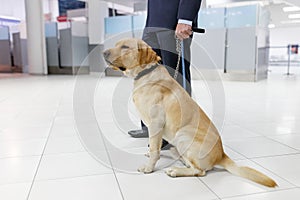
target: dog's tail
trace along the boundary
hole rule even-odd
[[[231,160],[224,152],[222,160],[218,163],[220,165],[233,174],[250,180],[268,187],[275,187],[277,186],[276,182],[267,176],[259,172],[254,169],[248,167],[238,166],[236,164],[233,160]]]

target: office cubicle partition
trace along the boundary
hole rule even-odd
[[[48,65],[51,73],[62,74],[84,74],[89,73],[89,64],[88,60],[89,49],[87,29],[87,24],[83,22],[70,22],[70,28],[62,29],[56,32],[52,30],[49,34],[52,37],[48,37],[47,41],[47,55],[49,56],[48,61],[49,61]],[[48,27],[50,27],[57,30],[57,25],[52,25]],[[59,32],[59,40],[56,39],[58,34]],[[49,51],[53,50],[53,52]]]
[[[117,16],[115,17],[111,17],[105,18],[105,34],[104,49],[112,48],[115,44],[118,41],[125,38],[132,38],[133,36],[133,21],[132,16]],[[119,71],[115,71],[109,68],[106,68],[105,73],[108,76],[121,76],[124,74],[123,73]]]
[[[192,56],[191,60],[192,68],[192,75],[193,79],[203,78],[204,75],[211,80],[210,72],[214,71],[212,74],[216,75],[226,79],[233,80],[255,81],[267,78],[268,56],[269,34],[268,25],[270,17],[269,12],[258,4],[244,6],[223,8],[215,8],[201,9],[198,21],[199,27],[207,29],[205,34],[199,34],[195,33],[192,45]],[[105,49],[113,46],[118,40],[128,37],[136,37],[141,38],[142,34],[142,29],[145,25],[146,19],[146,15],[139,15],[135,16],[126,16],[110,17],[105,19],[105,26],[106,40],[104,44]],[[106,75],[122,75],[120,73],[108,70]]]
[[[269,49],[267,48],[269,45],[269,32],[268,25],[270,17],[269,12],[258,4],[245,6],[228,8],[227,11],[227,22],[228,32],[227,43],[228,41],[226,63],[225,67],[230,79],[237,80],[243,80],[256,81],[267,78],[268,62],[268,56]]]
[[[133,33],[133,37],[142,39],[143,30],[146,24],[146,16],[147,18],[146,14],[141,14],[143,15],[136,15],[132,17],[132,25]]]
[[[51,74],[61,73],[60,66],[59,54],[59,50],[58,27],[56,22],[48,22],[45,24],[45,28],[46,46],[47,61],[48,69],[48,73]]]
[[[193,37],[193,41],[191,47],[191,71],[193,79],[216,79],[218,75],[224,73],[225,53],[226,36],[225,17],[225,8],[212,8],[208,9],[202,9],[199,14],[198,21],[198,26],[206,29],[206,34],[199,34],[195,33]]]
[[[14,33],[12,34],[13,40],[13,62],[15,67],[20,68],[23,73],[28,73],[28,64],[27,45],[27,39],[25,39],[21,38],[21,34],[18,32],[19,33]]]
[[[12,70],[11,65],[12,65],[10,40],[9,27],[4,26],[0,26],[0,72],[11,72]]]
[[[223,8],[211,8],[201,10],[199,17],[199,26],[206,29],[206,34],[197,36],[195,34],[192,49],[192,62],[194,66],[194,71],[208,71],[214,69],[218,71],[223,78],[231,80],[256,81],[267,78],[268,56],[269,34],[268,25],[270,17],[269,12],[258,4],[253,5]],[[199,78],[195,72],[192,78]],[[196,49],[196,45],[201,46],[200,50]]]
[[[142,38],[143,29],[144,29],[146,21],[146,16],[147,15],[143,14],[142,15],[126,16],[121,16],[111,17],[105,18],[105,34],[104,49],[110,48],[114,46],[116,42],[122,39],[127,38]],[[106,69],[105,71],[107,76],[121,76],[124,74],[121,72],[115,71],[111,69],[107,68]]]

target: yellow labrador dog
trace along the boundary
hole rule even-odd
[[[167,174],[172,177],[189,176],[203,176],[216,165],[220,165],[233,174],[249,179],[255,182],[270,187],[278,186],[275,181],[263,174],[251,168],[237,166],[235,162],[226,155],[223,150],[221,139],[216,128],[206,114],[188,94],[169,74],[165,67],[159,64],[161,58],[143,41],[139,39],[125,39],[117,43],[114,48],[106,50],[103,54],[106,61],[110,67],[116,70],[121,70],[126,76],[134,78],[134,84],[133,99],[141,118],[148,128],[149,132],[149,162],[137,170],[144,173],[150,173],[154,170],[156,163],[160,157],[160,150],[162,143],[162,138],[166,140],[175,147],[171,150],[185,163],[186,167],[172,167],[166,170]]]

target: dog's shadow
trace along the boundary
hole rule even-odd
[[[220,166],[214,166],[213,169],[210,170],[206,172],[206,175],[217,173],[222,172],[227,172],[227,170]],[[174,159],[171,155],[165,154],[162,153],[161,156],[161,158],[169,159],[174,160],[174,164],[176,161],[180,161],[184,166],[184,162],[183,164],[179,159]],[[171,164],[170,166],[172,166]]]

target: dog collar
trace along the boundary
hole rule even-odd
[[[139,73],[138,74],[134,79],[134,80],[138,80],[142,77],[156,69],[156,68],[161,64],[157,63],[155,65],[151,66],[151,67],[144,70]]]

